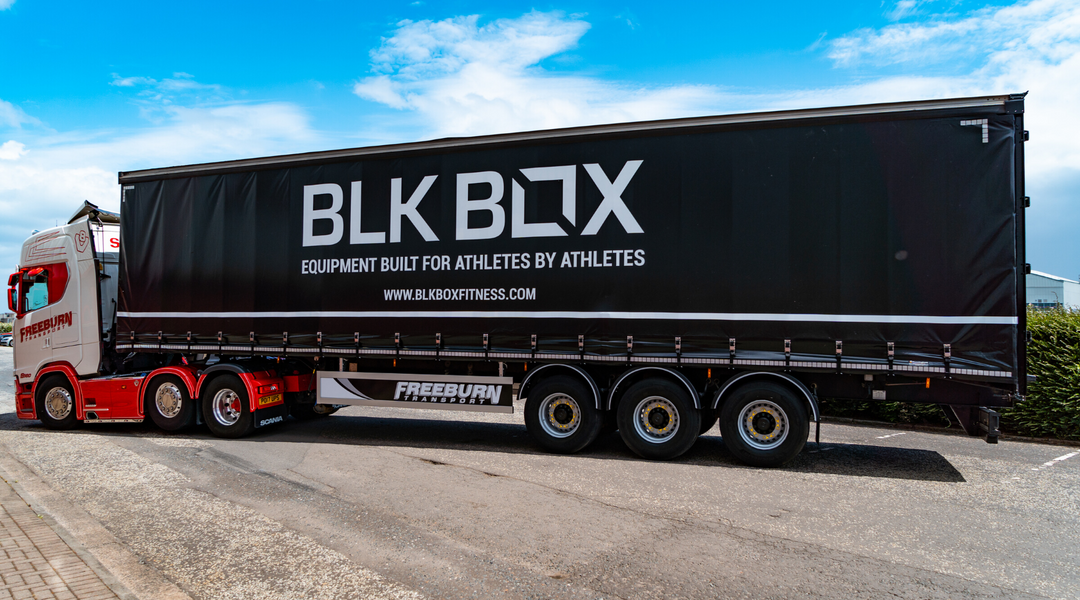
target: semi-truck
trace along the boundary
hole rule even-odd
[[[546,451],[572,454],[616,430],[631,451],[649,460],[678,458],[718,422],[725,448],[742,463],[766,467],[787,464],[805,447],[822,397],[940,404],[968,432],[997,441],[997,408],[1021,401],[1025,392],[1024,127],[1024,94],[699,117],[458,138],[121,172],[119,215],[86,203],[66,225],[33,234],[23,245],[18,269],[9,279],[9,307],[16,313],[14,358],[18,417],[56,428],[148,420],[170,432],[203,423],[214,436],[240,437],[284,420],[321,417],[350,405],[511,413],[518,398],[530,436]]]

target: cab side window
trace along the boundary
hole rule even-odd
[[[58,302],[63,298],[67,284],[68,272],[65,263],[55,263],[38,267],[29,268],[22,271],[20,286],[21,294],[21,302],[20,313],[32,312]]]
[[[45,271],[40,274],[28,279],[24,284],[24,305],[27,312],[48,306],[49,302],[48,283],[48,272]]]

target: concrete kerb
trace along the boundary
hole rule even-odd
[[[16,492],[101,579],[117,596],[124,600],[191,600],[190,596],[156,570],[148,566],[132,553],[114,536],[83,509],[68,500],[41,479],[30,469],[12,456],[5,445],[0,444],[0,474]]]

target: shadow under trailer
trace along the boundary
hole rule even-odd
[[[515,383],[531,436],[546,450],[571,454],[616,428],[630,450],[648,459],[671,459],[685,453],[718,419],[725,445],[737,459],[754,466],[781,466],[803,450],[822,397],[947,405],[967,432],[998,439],[995,407],[1012,405],[1025,394],[1025,352],[1023,95],[1011,95],[654,121],[464,138],[243,160],[120,173],[120,215],[86,204],[67,225],[34,234],[22,246],[20,269],[9,278],[9,306],[14,312],[17,415],[62,430],[82,423],[152,422],[170,432],[203,422],[216,437],[239,437],[288,418],[315,418],[352,404],[512,413]]]

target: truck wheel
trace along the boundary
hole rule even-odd
[[[684,388],[666,380],[650,378],[641,381],[630,387],[620,400],[617,410],[617,416],[620,435],[628,447],[643,458],[661,460],[673,459],[685,453],[695,442],[699,434],[701,416]]]
[[[237,438],[245,436],[254,429],[254,421],[247,391],[242,381],[234,375],[222,375],[211,381],[202,395],[201,399],[203,418],[213,435],[224,438]]]
[[[166,431],[178,431],[186,428],[193,424],[195,419],[195,407],[186,386],[178,377],[169,375],[155,378],[147,396],[145,412],[158,427]]]
[[[720,421],[721,433],[726,446],[737,459],[749,465],[759,467],[777,467],[789,462],[803,449],[809,434],[809,421],[804,404],[785,386],[764,382],[752,382],[738,389],[725,401],[721,410]]]
[[[582,450],[599,436],[603,422],[603,414],[595,408],[595,400],[583,383],[569,377],[555,376],[541,381],[529,393],[525,407],[525,419],[527,430],[540,445],[549,451],[559,453],[572,453]]]
[[[48,428],[56,430],[65,430],[74,428],[77,424],[75,405],[75,396],[72,385],[64,375],[57,374],[46,377],[38,384],[35,399],[38,419]]]

